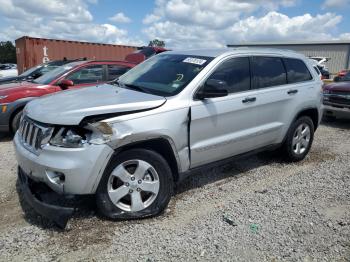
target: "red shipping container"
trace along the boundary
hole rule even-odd
[[[32,67],[49,61],[58,60],[62,60],[64,57],[68,59],[74,59],[85,58],[95,60],[124,60],[125,56],[137,50],[137,47],[132,46],[120,45],[105,44],[84,42],[63,40],[59,40],[39,38],[25,36],[15,40],[16,48],[17,66],[19,74]]]

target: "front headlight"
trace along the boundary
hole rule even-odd
[[[88,130],[76,127],[72,128],[68,128],[62,127],[55,133],[54,134],[49,143],[54,146],[69,148],[79,148],[84,146],[84,144],[88,142],[88,138],[89,134]]]
[[[4,96],[0,96],[0,100],[4,99],[8,97],[8,95],[2,95]]]
[[[54,146],[69,148],[79,148],[83,147],[85,143],[92,144],[104,144],[110,141],[113,134],[113,130],[109,124],[102,122],[98,122],[91,124],[87,124],[84,128],[76,126],[77,127],[63,127],[56,129],[52,136],[49,143]]]

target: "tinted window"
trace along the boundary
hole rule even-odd
[[[209,79],[215,79],[227,82],[228,88],[228,92],[231,93],[249,90],[250,88],[250,75],[249,62],[249,58],[245,57],[240,58],[234,58],[224,62],[219,67],[210,77]]]
[[[287,83],[286,78],[286,74],[282,60],[280,58],[272,57],[253,57],[251,60],[251,67],[253,78],[252,84],[254,88],[262,88],[275,86],[282,85]]]
[[[92,66],[88,66],[81,68],[73,73],[66,77],[66,79],[72,80],[75,84],[84,84],[95,83],[103,81],[103,65],[90,65]]]
[[[288,83],[294,83],[311,80],[313,78],[312,77],[308,69],[305,64],[302,60],[289,58],[288,58],[283,59],[283,60],[285,64],[287,72],[287,77]]]
[[[122,75],[130,69],[127,67],[122,66],[118,65],[108,65],[108,81],[111,81],[116,79],[120,76]]]

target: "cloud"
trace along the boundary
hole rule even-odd
[[[323,4],[322,3],[322,7],[323,9],[332,8],[342,8],[349,7],[350,5],[350,0],[325,0]]]
[[[131,19],[124,14],[125,13],[120,12],[118,13],[113,16],[109,18],[110,21],[118,23],[130,23],[131,21]]]
[[[13,40],[26,35],[38,37],[84,41],[133,45],[144,45],[144,42],[139,38],[129,36],[127,31],[109,23],[102,24],[94,23],[92,15],[88,9],[88,4],[93,4],[98,2],[95,0],[0,0],[0,16],[11,26],[3,27],[0,33],[1,40]]]
[[[158,21],[162,18],[161,17],[153,14],[148,14],[143,20],[143,24],[150,24]]]
[[[299,1],[292,1],[254,0],[250,1],[232,0],[172,0],[168,1],[160,0],[156,0],[156,7],[153,12],[145,17],[143,22],[148,25],[143,29],[143,33],[150,39],[158,38],[165,41],[168,47],[173,48],[224,47],[228,44],[233,44],[256,41],[320,40],[340,38],[331,34],[337,26],[342,20],[342,16],[332,13],[328,13],[316,15],[306,14],[298,16],[290,17],[279,12],[280,8],[297,4]]]

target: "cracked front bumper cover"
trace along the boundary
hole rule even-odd
[[[20,167],[18,169],[19,185],[25,199],[36,212],[54,222],[58,226],[63,229],[65,228],[69,219],[72,215],[75,209],[72,207],[66,207],[45,203],[41,195],[42,190],[35,190],[35,182],[29,178],[27,174],[26,175]],[[58,194],[46,188],[48,192],[45,192],[45,195]]]

